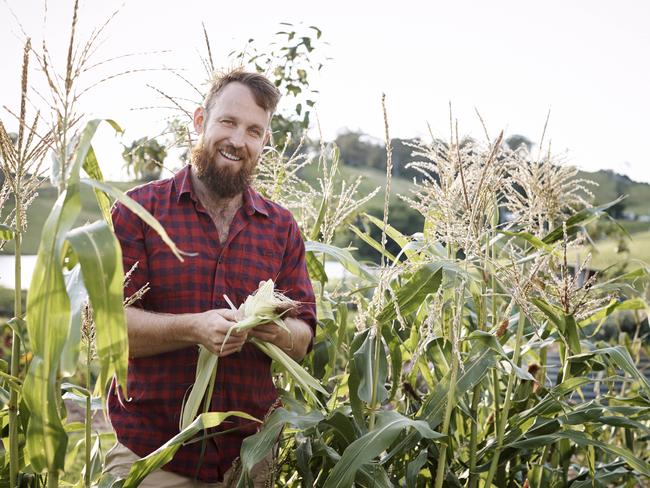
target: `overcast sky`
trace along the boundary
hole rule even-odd
[[[227,67],[229,51],[244,47],[248,38],[270,39],[282,21],[319,26],[328,45],[320,52],[331,58],[313,85],[319,90],[318,113],[325,138],[332,138],[344,127],[361,130],[382,139],[381,93],[386,92],[392,136],[403,137],[427,135],[427,122],[438,136],[447,137],[450,101],[462,134],[483,137],[474,109],[479,109],[493,138],[503,128],[507,135],[517,133],[538,141],[548,110],[552,110],[548,132],[554,152],[566,152],[570,163],[590,171],[606,167],[650,183],[650,162],[647,139],[650,126],[650,1],[548,0],[543,2],[459,0],[454,2],[376,1],[274,1],[223,2],[127,0],[108,29],[96,56],[96,61],[124,54],[148,52],[98,67],[87,79],[134,68],[182,68],[184,76],[199,83],[204,78],[198,52],[203,50],[202,20],[208,28],[215,62]],[[0,4],[0,104],[16,108],[19,94],[19,69],[22,52],[22,32],[8,10],[12,9],[35,42],[40,43],[44,35],[55,58],[64,61],[72,2],[50,0],[44,29],[42,0],[7,0]],[[187,96],[171,72],[159,70],[135,73],[101,85],[86,97],[82,108],[95,116],[115,118],[127,131],[124,142],[160,132],[169,113],[161,110],[133,110],[163,103],[150,84]],[[83,39],[122,2],[82,0],[79,35]],[[100,163],[110,177],[118,177],[121,167],[120,144],[105,130],[98,140]],[[0,116],[12,126],[6,110]]]

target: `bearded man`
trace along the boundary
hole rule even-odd
[[[304,245],[297,224],[286,209],[260,196],[250,185],[254,170],[269,136],[270,120],[279,100],[279,92],[269,80],[259,74],[236,70],[214,80],[203,107],[196,108],[193,124],[200,137],[192,153],[192,162],[173,177],[137,187],[128,194],[157,218],[180,249],[193,254],[180,263],[158,235],[125,207],[117,203],[113,210],[114,227],[121,244],[125,270],[139,263],[124,291],[128,297],[148,282],[151,288],[138,303],[126,309],[129,344],[128,400],[114,384],[109,396],[110,417],[119,442],[107,455],[105,471],[124,477],[132,464],[178,434],[182,400],[194,382],[199,343],[220,357],[210,411],[242,410],[261,420],[278,401],[270,372],[270,359],[246,340],[248,335],[276,344],[296,360],[302,359],[312,344],[316,320],[313,290],[306,270]],[[206,442],[195,442],[182,447],[171,462],[147,477],[141,486],[228,486],[237,480],[237,460],[243,439],[255,432],[258,424],[231,416]],[[235,313],[226,305],[225,294],[238,306],[266,279],[274,279],[276,288],[301,304],[297,318],[284,319],[290,333],[272,324],[263,324],[245,333],[232,333],[226,342],[226,333],[236,321]],[[271,471],[268,459],[254,468],[253,478],[256,486],[265,486]]]

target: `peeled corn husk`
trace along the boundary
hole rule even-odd
[[[258,289],[243,302],[238,309],[242,319],[232,326],[226,335],[225,344],[232,332],[248,330],[262,324],[273,323],[282,328],[288,330],[282,319],[295,314],[298,308],[299,303],[274,290],[274,283],[272,279],[261,283]],[[196,378],[189,395],[184,402],[181,414],[180,429],[187,427],[197,416],[203,402],[203,412],[208,412],[214,386],[218,362],[218,356],[212,353],[203,346],[199,346],[199,358],[197,363]],[[314,389],[326,395],[326,390],[305,370],[279,347],[275,345],[255,338],[250,338],[252,343],[284,368],[307,394],[320,404]],[[231,303],[226,296],[227,301]]]

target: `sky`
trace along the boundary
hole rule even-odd
[[[228,53],[243,48],[251,37],[263,46],[281,28],[279,22],[319,26],[327,44],[317,50],[326,61],[320,74],[311,78],[317,91],[317,112],[323,137],[332,139],[344,128],[363,131],[381,141],[384,131],[380,94],[385,93],[391,136],[396,137],[428,136],[428,126],[437,137],[449,137],[449,105],[462,135],[484,137],[476,111],[482,115],[492,139],[503,129],[507,135],[522,134],[538,142],[550,109],[547,137],[554,153],[564,154],[568,162],[588,171],[611,169],[639,181],[650,182],[650,160],[646,139],[650,124],[650,28],[650,2],[588,0],[523,2],[514,0],[402,1],[265,1],[227,2],[147,0],[120,2],[87,0],[81,2],[79,36],[84,39],[116,9],[120,10],[107,28],[94,58],[98,61],[126,54],[132,55],[99,66],[88,73],[86,83],[120,71],[141,70],[99,85],[81,99],[80,108],[90,116],[114,118],[126,131],[122,139],[116,139],[108,128],[102,129],[96,142],[98,156],[108,178],[122,177],[121,143],[162,132],[171,111],[147,108],[166,104],[149,84],[175,95],[192,97],[192,92],[169,70],[174,69],[198,84],[205,78],[199,55],[204,49],[201,21],[207,28],[216,65],[229,67]],[[0,77],[0,104],[17,110],[20,66],[24,36],[15,17],[37,45],[45,37],[56,62],[65,60],[72,2],[49,0],[45,24],[42,0],[3,0],[0,4],[0,56],[3,66]],[[11,128],[11,116],[2,108],[0,116]]]

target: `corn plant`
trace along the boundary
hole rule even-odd
[[[75,37],[79,5],[75,1],[66,67],[62,73],[55,72],[45,43],[41,51],[34,51],[27,40],[23,65],[21,107],[18,116],[19,130],[16,147],[12,145],[4,127],[0,125],[0,142],[5,180],[14,197],[13,223],[10,228],[4,225],[2,239],[14,239],[16,258],[16,317],[10,321],[14,332],[10,372],[3,372],[3,387],[11,390],[7,409],[2,410],[3,425],[7,416],[9,456],[8,484],[12,487],[29,483],[59,486],[60,475],[64,472],[69,434],[63,422],[66,414],[61,395],[65,392],[86,396],[85,461],[84,486],[90,486],[93,465],[89,422],[92,391],[104,400],[109,381],[114,377],[119,385],[126,389],[128,346],[123,307],[123,273],[120,246],[112,231],[109,196],[122,202],[155,229],[181,260],[181,254],[155,219],[127,196],[105,183],[91,144],[100,120],[90,120],[80,127],[84,117],[76,112],[77,102],[84,90],[79,88],[78,80],[87,67],[90,55],[103,27],[95,31],[84,45],[79,46]],[[20,261],[21,235],[25,229],[25,213],[42,178],[40,163],[48,149],[52,153],[51,180],[58,189],[59,196],[44,225],[24,316],[20,299]],[[32,125],[28,124],[26,112],[28,62],[30,53],[34,55],[51,91],[51,129],[43,137],[37,132],[38,113]],[[87,344],[87,376],[93,347],[99,363],[99,376],[93,389],[88,382],[85,388],[65,382],[77,373],[81,340],[82,311],[88,300],[92,307],[94,319],[102,325],[94,330],[94,345]],[[104,220],[74,228],[80,209],[80,185],[86,185],[95,190],[98,208]],[[20,370],[21,346],[27,359],[26,371]],[[107,120],[115,130],[122,131],[115,122]],[[81,179],[82,169],[89,178]]]

